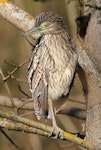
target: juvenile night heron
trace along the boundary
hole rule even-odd
[[[31,57],[30,62],[28,68],[28,80],[30,88],[34,102],[35,113],[38,119],[42,116],[46,117],[47,118],[50,111],[52,119],[53,125],[53,130],[54,128],[57,132],[57,136],[61,131],[61,130],[57,125],[55,120],[52,102],[52,100],[57,100],[61,98],[62,97],[67,96],[70,90],[70,87],[74,76],[77,63],[77,56],[74,44],[73,44],[69,34],[68,33],[63,22],[62,18],[57,15],[53,12],[45,12],[47,13],[42,13],[40,14],[36,17],[34,27],[30,30],[24,33],[24,36],[31,35],[37,40],[36,44],[33,48]]]

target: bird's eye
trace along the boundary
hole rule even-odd
[[[41,26],[42,31],[43,30],[47,28],[49,25],[48,23],[42,23]]]

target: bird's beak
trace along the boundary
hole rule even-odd
[[[40,29],[40,27],[35,27],[29,30],[24,33],[23,32],[23,36],[33,35],[34,34],[39,33]]]

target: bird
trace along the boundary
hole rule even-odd
[[[53,127],[53,132],[55,129],[56,133],[56,137],[57,137],[63,134],[62,129],[58,127],[55,117],[53,102],[54,101],[58,102],[62,97],[67,97],[69,94],[73,80],[75,75],[78,58],[76,47],[64,23],[63,18],[58,15],[54,12],[52,11],[48,11],[50,12],[43,12],[40,14],[36,16],[35,21],[33,28],[32,28],[24,33],[24,36],[34,36],[32,37],[36,40],[36,44],[33,47],[29,64],[27,72],[29,85],[33,100],[34,100],[34,107],[36,116],[39,121],[42,116],[46,119],[50,118],[49,117],[49,115],[52,119]]]

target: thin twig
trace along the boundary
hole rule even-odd
[[[13,141],[6,133],[1,127],[0,130],[3,134],[10,142],[11,144],[12,142],[12,144],[16,149],[21,150],[16,144],[16,143],[13,142]]]
[[[79,100],[68,98],[68,101],[75,102],[79,104],[87,105],[86,104],[85,102],[82,102]]]
[[[17,113],[19,109],[21,109],[24,105],[28,103],[33,102],[33,100],[29,100],[27,101],[26,101],[22,104],[19,106],[18,106],[17,111]],[[34,111],[34,106],[33,109]]]
[[[19,65],[15,67],[15,69],[13,71],[9,72],[9,73],[5,78],[4,76],[3,80],[6,81],[10,78],[11,78],[12,75],[19,69],[24,65],[29,62],[29,59]],[[14,64],[13,66],[15,66]],[[9,64],[10,64],[10,63],[9,62]]]
[[[21,86],[18,84],[19,91],[23,94],[29,98],[31,98],[31,96],[30,96],[22,90]]]
[[[23,117],[34,114],[36,113],[33,111],[32,111],[28,113],[25,113],[19,116]]]
[[[34,45],[29,41],[27,37],[25,37],[26,41],[32,46]]]
[[[5,87],[9,95],[11,102],[14,107],[15,109],[16,107],[14,103],[14,101],[9,88],[7,83],[4,79],[5,77],[0,67],[0,73],[3,79]],[[16,110],[15,111],[16,113]]]
[[[70,105],[68,105],[65,107],[64,108],[62,107],[57,110],[56,109],[56,114],[60,114],[67,115],[71,116],[71,115],[76,118],[83,120],[84,120],[85,117],[86,119],[86,110],[83,110],[82,107],[76,108],[76,107],[74,108],[74,105],[75,107],[78,103],[75,102],[75,105],[74,104],[74,102],[70,101]],[[34,103],[32,99],[20,98],[14,98],[13,96],[14,103],[15,105],[18,109],[19,111],[19,109],[29,111],[34,111],[33,104]],[[4,96],[0,95],[0,106],[8,107],[12,108],[13,106],[10,99],[9,98],[9,97]],[[76,112],[72,111],[70,110],[75,110],[73,109],[77,110],[75,111],[79,113],[75,113]],[[80,110],[81,108],[81,112],[80,114]],[[73,112],[74,112],[74,114],[73,116]]]

